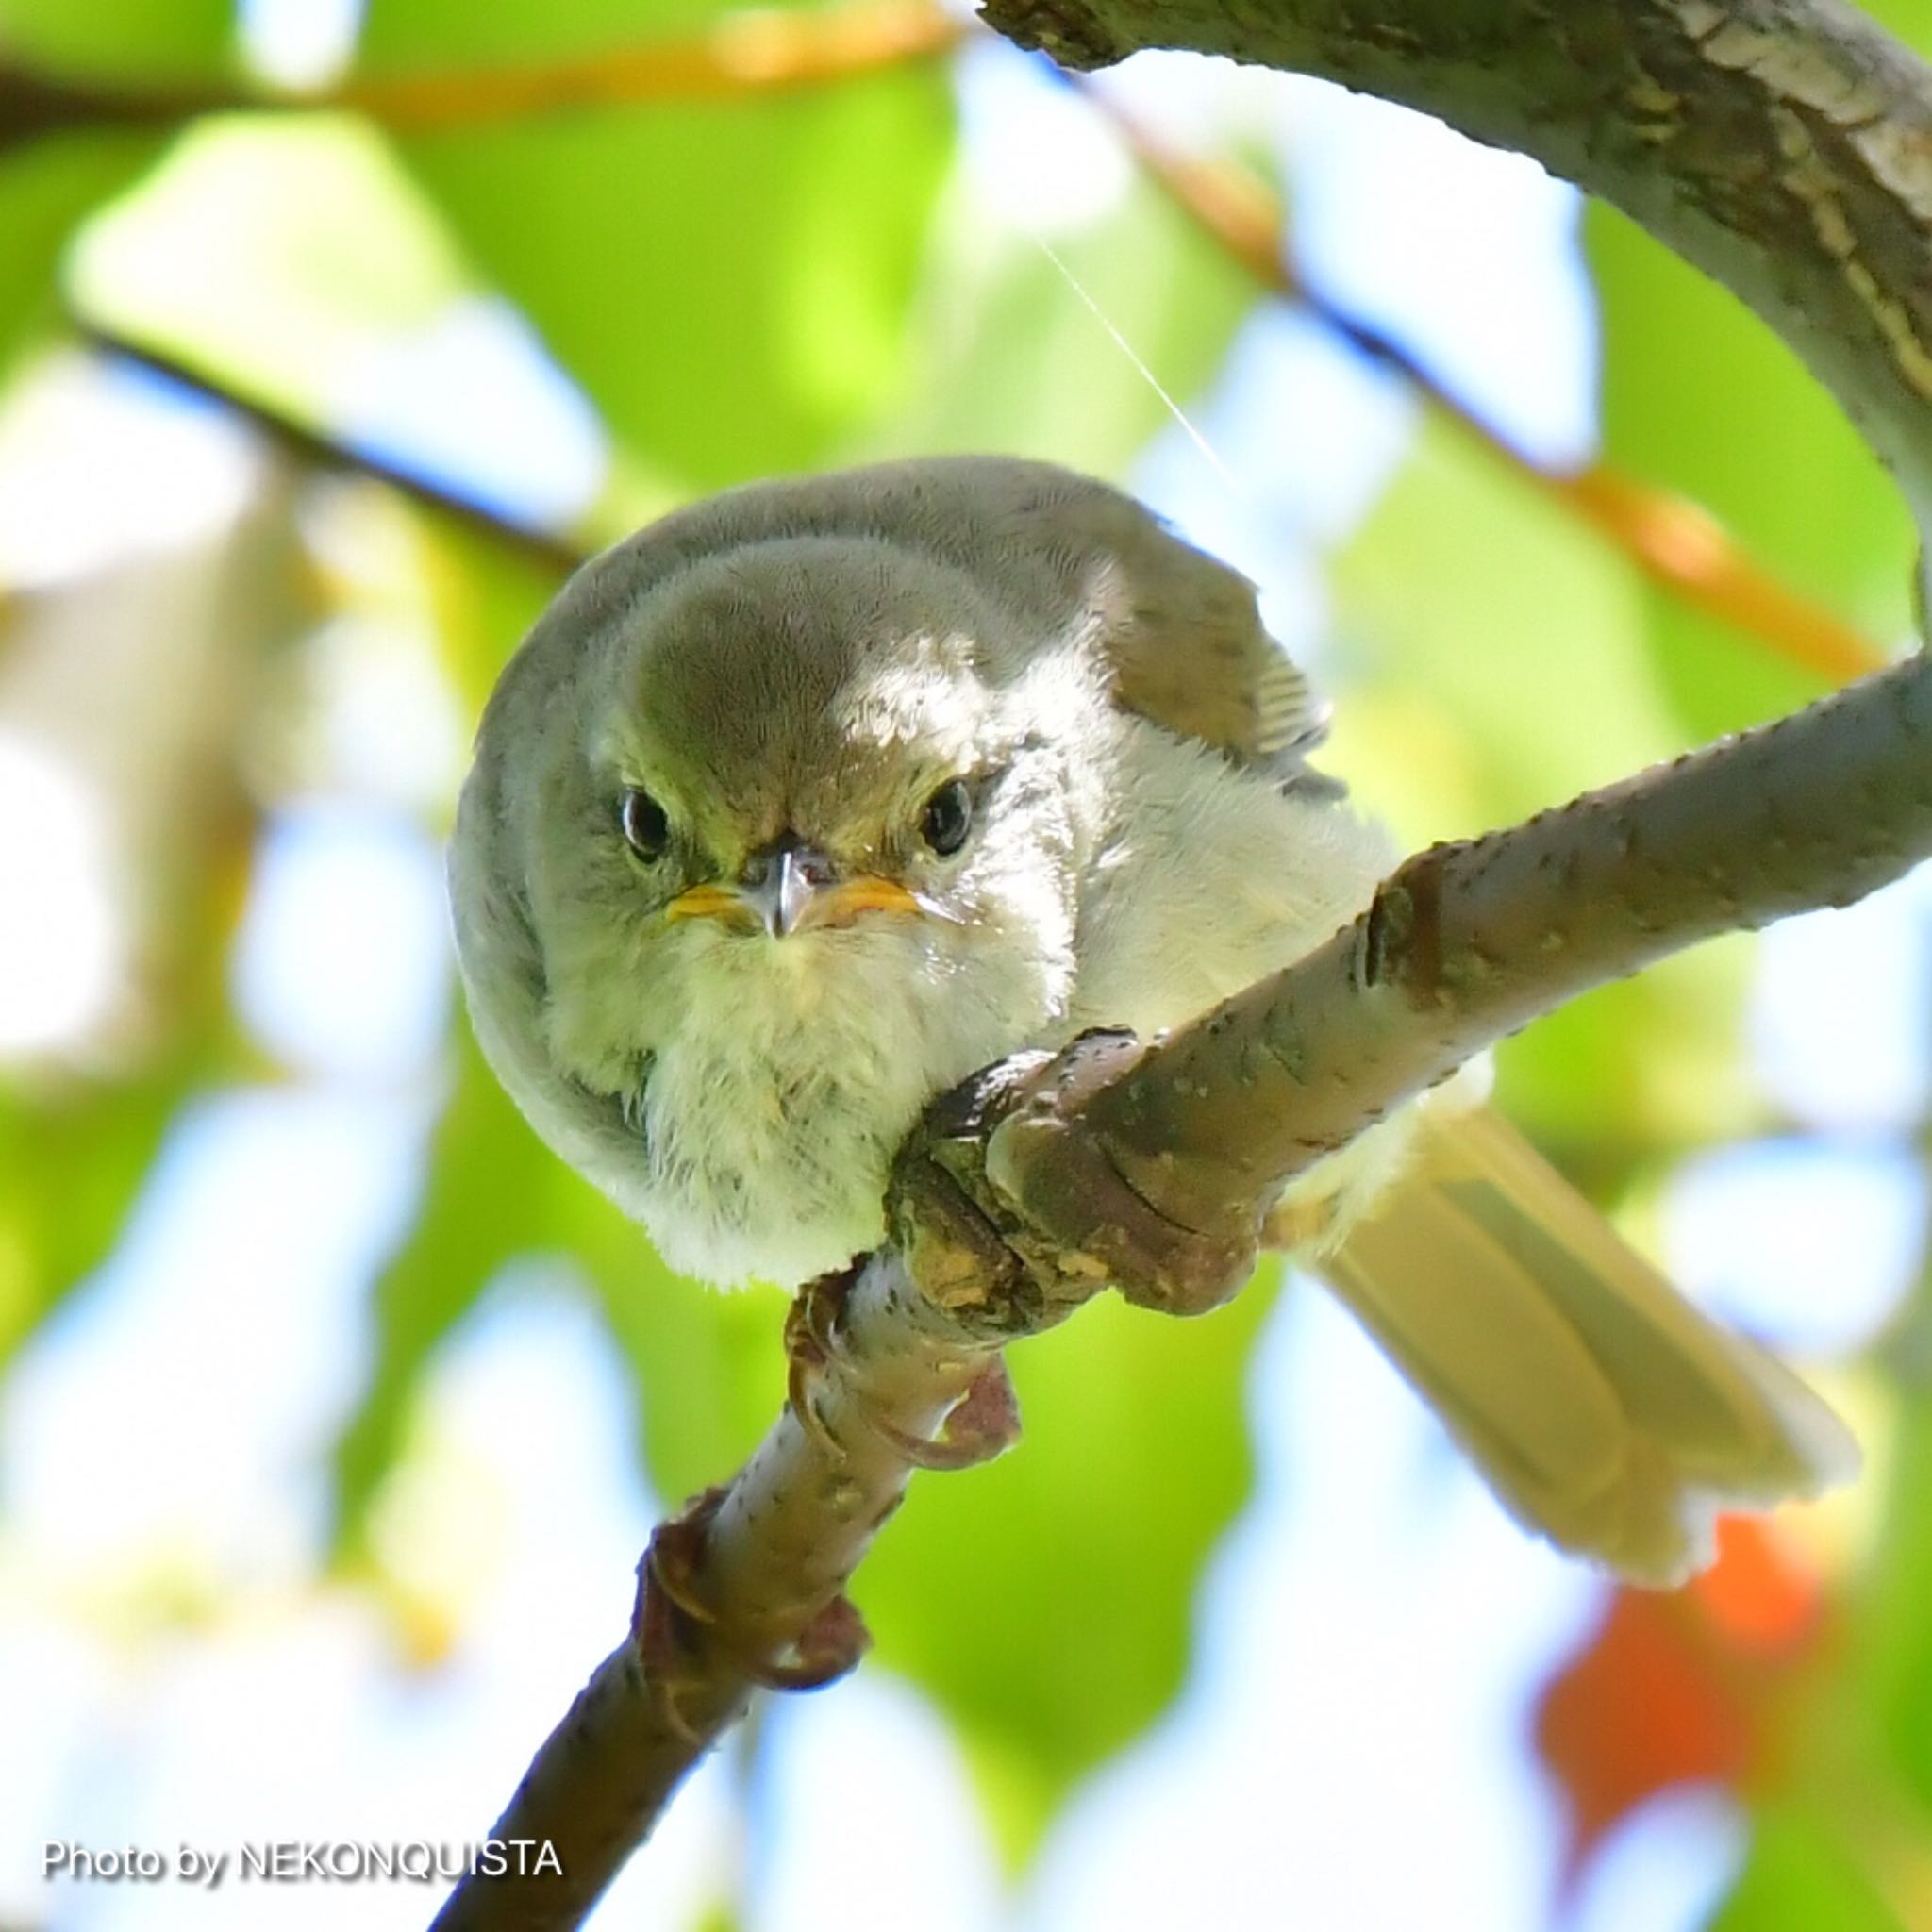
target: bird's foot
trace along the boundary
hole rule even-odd
[[[902,1429],[874,1408],[866,1412],[867,1424],[880,1432],[905,1459],[920,1469],[962,1470],[994,1458],[1019,1440],[1021,1423],[1016,1394],[1003,1359],[993,1357],[946,1415],[937,1437],[921,1437]]]
[[[737,1636],[705,1596],[699,1582],[708,1533],[727,1491],[712,1487],[655,1530],[640,1567],[640,1588],[633,1621],[633,1640],[649,1678],[662,1687],[667,1718],[691,1742],[702,1744],[679,1710],[679,1692],[700,1679],[695,1655],[707,1641],[722,1649],[746,1679],[774,1690],[818,1689],[853,1670],[871,1642],[860,1613],[841,1592],[816,1608],[776,1654],[762,1654]]]
[[[789,1361],[788,1399],[802,1426],[837,1460],[848,1459],[847,1448],[826,1418],[818,1397],[833,1374],[842,1371],[846,1401],[864,1427],[914,1468],[961,1470],[995,1457],[1019,1439],[1020,1422],[1017,1399],[1002,1357],[992,1355],[946,1415],[937,1437],[923,1436],[903,1427],[851,1370],[841,1342],[841,1323],[853,1277],[850,1271],[818,1277],[802,1289],[787,1313],[784,1342]]]

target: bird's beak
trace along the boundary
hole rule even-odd
[[[707,884],[692,887],[671,901],[665,911],[669,921],[712,916],[742,927],[759,927],[774,938],[804,930],[845,926],[866,910],[921,913],[929,909],[925,899],[897,882],[874,874],[841,878],[834,862],[823,853],[791,837],[753,856],[736,886]]]

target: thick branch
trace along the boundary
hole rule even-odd
[[[1076,1106],[1052,1108],[1038,1126],[1019,1116],[993,1136],[990,1164],[1002,1190],[1047,1230],[1081,1238],[1056,1205],[1067,1192],[1065,1141],[1160,1219],[1238,1249],[1283,1182],[1488,1045],[1580,992],[1722,931],[1755,928],[1800,908],[1851,903],[1932,854],[1932,663],[1923,654],[1781,720],[1495,834],[1419,854],[1384,884],[1367,912],[1311,955],[1181,1031]],[[1174,1282],[1129,1282],[1136,1298],[1171,1301]],[[1124,1274],[1135,1262],[1124,1248],[1106,1257]]]
[[[1521,151],[1615,206],[1732,289],[1778,330],[1829,386],[1900,478],[1922,527],[1932,522],[1932,95],[1924,65],[1857,9],[1831,0],[984,0],[989,25],[1076,68],[1104,66],[1145,47],[1187,48],[1325,76],[1435,114],[1479,140]]]

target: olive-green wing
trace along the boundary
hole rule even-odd
[[[1762,1349],[1709,1321],[1619,1238],[1604,1218],[1493,1111],[1423,1108],[1413,1167],[1317,1266],[1433,1407],[1514,1514],[1564,1547],[1593,1557],[1638,1582],[1674,1584],[1709,1559],[1711,1519],[1725,1507],[1759,1507],[1850,1478],[1858,1451],[1839,1419],[1804,1383]]]

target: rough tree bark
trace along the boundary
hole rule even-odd
[[[763,1683],[819,1682],[855,1658],[863,1636],[840,1592],[917,1465],[985,1454],[1013,1432],[998,1357],[1007,1342],[1058,1321],[1111,1280],[1145,1304],[1180,1310],[1211,1305],[1238,1286],[1253,1259],[1257,1212],[1284,1178],[1477,1050],[1575,993],[1715,932],[1861,895],[1932,852],[1932,662],[1922,654],[1790,718],[1508,830],[1409,859],[1359,921],[1316,952],[1158,1047],[1097,1035],[1052,1060],[1008,1063],[944,1101],[900,1158],[891,1200],[893,1241],[844,1285],[809,1300],[794,1324],[795,1396],[738,1477],[659,1532],[643,1565],[636,1624],[543,1746],[495,1833],[554,1841],[566,1876],[464,1882],[435,1923],[444,1928],[575,1925],[695,1761]],[[1932,520],[1932,75],[1864,18],[1824,0],[989,0],[991,24],[1074,66],[1104,64],[1143,46],[1185,46],[1324,75],[1436,113],[1480,139],[1525,151],[1624,209],[1739,292],[1809,361],[1893,468],[1924,529]]]

